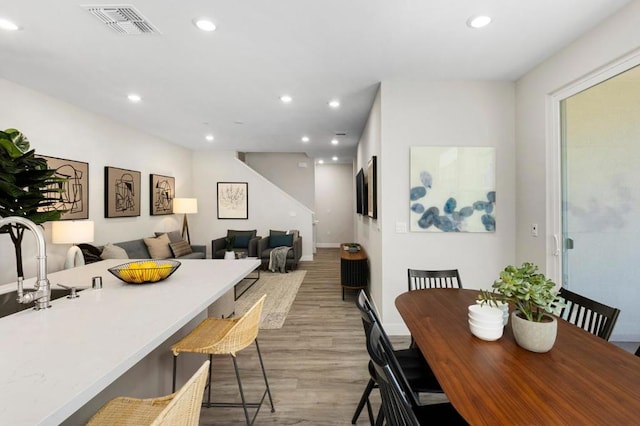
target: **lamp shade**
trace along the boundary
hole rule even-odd
[[[55,244],[72,244],[93,242],[94,238],[94,222],[86,220],[84,221],[56,221],[52,222],[52,242]]]
[[[173,198],[173,213],[179,213],[190,214],[198,212],[197,203],[197,198]]]

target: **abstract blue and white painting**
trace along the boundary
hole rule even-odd
[[[494,232],[496,228],[495,209],[496,198],[495,187],[495,147],[450,147],[419,146],[410,148],[410,231],[415,232]]]

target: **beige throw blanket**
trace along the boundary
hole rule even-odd
[[[286,260],[287,254],[291,247],[282,246],[273,248],[270,254],[269,267],[270,272],[277,272],[286,273]]]

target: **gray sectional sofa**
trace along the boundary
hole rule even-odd
[[[107,244],[104,246],[97,247],[89,244],[78,244],[83,254],[86,264],[92,263],[107,258],[136,259],[149,259],[153,258],[143,238]],[[190,245],[191,252],[177,257],[170,250],[172,258],[179,259],[206,259],[206,245]],[[179,231],[166,232],[170,243],[177,243],[183,240]],[[156,232],[156,238],[165,232]]]
[[[151,257],[143,238],[138,239],[114,243],[113,244],[124,249],[130,259],[150,259]],[[206,258],[206,245],[191,245],[192,253],[187,254],[176,258],[177,259],[202,259]]]

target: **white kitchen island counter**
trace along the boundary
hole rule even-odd
[[[26,310],[0,319],[0,423],[10,425],[59,425],[135,366],[144,377],[130,378],[127,390],[144,381],[150,382],[156,397],[170,392],[170,368],[172,357],[167,340],[178,333],[184,334],[205,315],[207,307],[260,265],[258,260],[209,260],[182,260],[180,268],[163,282],[149,284],[126,284],[109,273],[106,269],[126,262],[122,260],[108,260],[48,275],[52,288],[57,288],[56,283],[85,289],[77,299],[62,298],[51,302],[52,307],[42,311]],[[91,289],[91,276],[102,276],[103,288],[98,290]],[[0,286],[0,294],[15,289],[13,284]],[[141,365],[145,357],[153,357],[156,364]],[[25,287],[32,287],[35,279],[25,280]],[[148,365],[160,365],[163,371],[158,371]],[[136,388],[130,393],[121,394],[135,396]],[[94,405],[103,402],[93,400]]]

